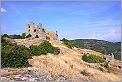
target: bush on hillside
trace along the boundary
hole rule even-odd
[[[80,48],[80,46],[76,43],[68,40],[64,38],[60,41],[64,41],[63,42],[67,47],[71,49],[75,47],[78,48]]]
[[[104,59],[98,56],[88,54],[84,54],[82,57],[82,58],[85,62],[92,63],[101,63],[105,61]]]
[[[8,42],[6,39],[5,40],[3,36],[1,36],[1,48],[6,45],[17,45],[13,43],[12,44],[9,40]]]
[[[57,47],[53,47],[54,49],[53,48],[53,53],[54,55],[58,55],[60,53],[60,49]]]
[[[30,47],[30,51],[32,55],[38,56],[42,54],[45,54],[46,56],[47,52],[42,46],[33,45],[31,46]]]
[[[33,56],[44,54],[51,53],[55,54],[59,54],[60,53],[60,49],[52,46],[51,43],[50,43],[47,41],[46,41],[43,43],[37,46],[37,45],[30,46],[30,49],[24,46],[15,44],[10,42],[11,41],[8,41],[2,37],[1,36],[2,41],[1,39],[2,44],[1,45],[1,67],[17,67],[15,68],[23,67],[27,67],[29,66],[28,62],[28,58],[29,59]]]
[[[25,67],[29,66],[28,61],[29,58],[31,58],[31,52],[30,54],[29,49],[24,46],[19,46],[15,44],[9,43],[10,44],[2,45],[1,50],[1,67],[17,67],[15,68],[21,67]]]
[[[110,71],[109,63],[107,62],[100,64],[101,67],[103,67],[108,70],[109,73]]]
[[[45,55],[48,53],[51,53],[56,55],[60,53],[60,49],[56,47],[54,47],[51,45],[52,44],[48,42],[50,41],[44,41],[42,44],[38,45],[34,45],[30,46],[30,50],[31,54],[36,55],[46,54]]]

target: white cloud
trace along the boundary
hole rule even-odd
[[[114,30],[116,29],[112,29],[107,32],[103,34],[96,34],[94,33],[89,37],[93,39],[108,40],[120,40],[121,39],[121,35],[120,31]]]
[[[7,10],[3,8],[1,8],[1,12],[7,12]]]

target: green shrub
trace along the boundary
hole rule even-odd
[[[84,54],[82,57],[82,58],[85,62],[92,63],[101,63],[105,61],[105,60],[98,56],[88,54]]]
[[[9,35],[5,34],[3,34],[2,37],[8,37],[9,39]]]
[[[68,40],[64,38],[60,41],[64,41],[63,42],[67,47],[71,49],[75,47],[78,48],[80,48],[80,46],[76,43]]]
[[[22,39],[25,39],[26,35],[26,33],[22,33]]]
[[[22,39],[22,36],[20,35],[10,35],[8,36],[12,39]]]
[[[39,45],[47,51],[47,53],[53,53],[54,48],[51,44],[51,43],[48,42],[50,41],[45,41],[41,44]]]
[[[18,45],[14,43],[10,43],[12,42],[6,40],[6,39],[3,38],[5,37],[1,37],[1,67],[18,67],[16,68],[21,67],[25,67],[29,66],[28,61],[29,58],[31,58],[31,53],[29,52],[29,48],[27,48],[24,46],[18,46]]]
[[[5,37],[13,39],[22,39],[22,36],[20,35],[15,35],[17,34],[11,35],[3,34],[2,37]]]
[[[50,42],[49,44],[49,41],[44,41],[43,43],[37,46],[38,45],[34,45],[30,46],[30,50],[31,54],[36,55],[46,54],[45,55],[48,53],[51,53],[56,55],[60,53],[60,49],[56,47],[54,47],[52,46]]]
[[[31,58],[31,52],[30,54],[29,49],[24,46],[20,46],[13,44],[13,46],[11,42],[11,45],[8,45],[2,46],[1,53],[1,67],[17,67],[15,68],[21,67],[25,67],[29,66],[28,61],[29,58]]]
[[[1,67],[17,67],[15,68],[23,67],[27,67],[29,66],[28,62],[28,58],[29,59],[33,56],[42,55],[40,54],[45,54],[49,53],[58,54],[60,53],[60,49],[52,46],[51,43],[50,43],[47,41],[46,41],[43,43],[37,46],[38,45],[33,45],[29,47],[31,48],[28,48],[24,46],[20,45],[22,46],[15,44],[11,43],[11,42],[6,40],[2,37],[1,36],[2,41],[1,39],[2,44],[1,45]]]
[[[60,53],[60,49],[58,47],[54,47],[53,53],[54,55],[58,55]]]
[[[100,64],[101,68],[103,68],[107,70],[109,73],[110,71],[109,63],[107,62]]]
[[[31,46],[30,47],[30,51],[32,55],[38,56],[42,54],[47,54],[47,51],[41,46],[33,45]]]
[[[109,67],[108,63],[107,61],[104,65],[104,67],[108,69]]]
[[[1,36],[1,48],[6,45],[17,45],[15,44],[14,44],[9,41],[6,40],[6,38],[5,40],[3,36]]]

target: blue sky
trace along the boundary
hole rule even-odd
[[[24,32],[25,32],[25,28],[26,24],[31,22],[32,20],[36,25],[40,22],[42,23],[43,27],[50,31],[58,31],[58,34],[60,39],[64,38],[71,39],[97,39],[111,41],[120,41],[121,39],[121,32],[120,9],[120,2],[115,1],[109,2],[36,2],[32,1],[34,2],[2,2],[2,9],[1,7],[2,15],[2,33],[13,34],[20,34]]]

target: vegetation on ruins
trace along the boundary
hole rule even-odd
[[[98,56],[88,54],[84,54],[82,57],[82,60],[89,63],[101,63],[106,61],[102,58]]]

